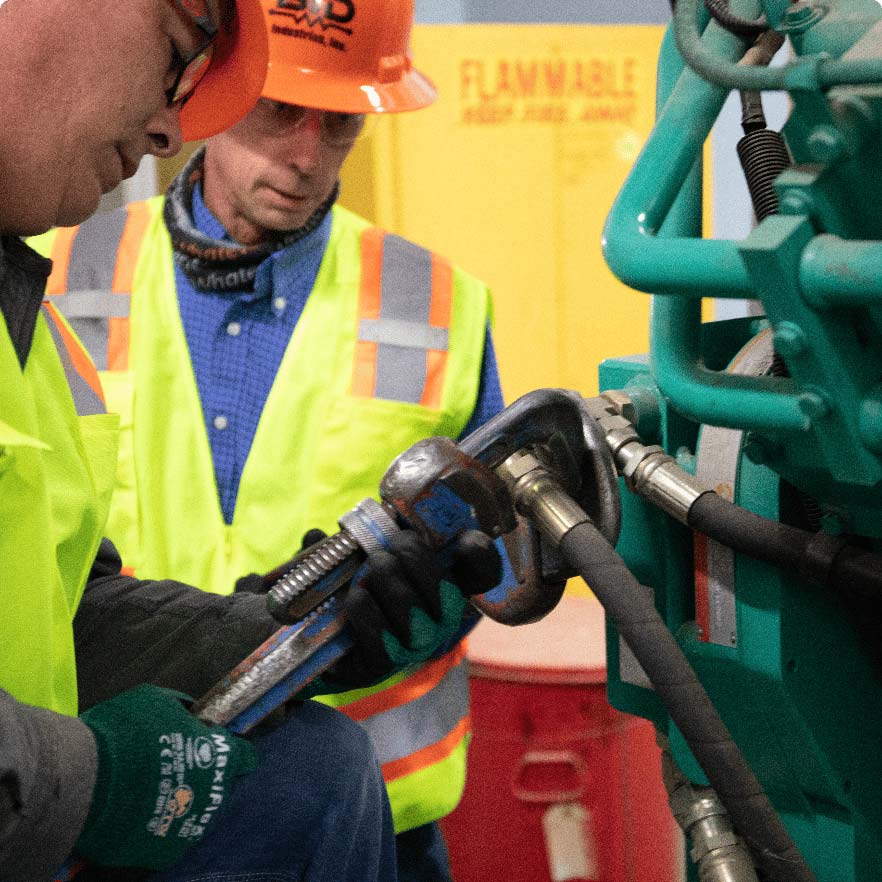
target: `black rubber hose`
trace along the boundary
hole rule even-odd
[[[764,112],[761,93],[754,91],[740,91],[739,93],[742,109],[741,124],[743,132],[747,134],[753,131],[761,130],[767,128],[767,123]]]
[[[711,538],[735,551],[782,568],[798,570],[811,534],[792,526],[773,521],[732,503],[715,493],[709,492],[699,497],[688,512],[687,524],[690,528]]]
[[[709,492],[699,497],[690,509],[687,520],[689,527],[743,554],[793,572],[827,587],[852,591],[878,597],[882,592],[882,556],[850,545],[844,539],[823,533],[813,533],[765,518],[726,500],[715,493]]]
[[[560,542],[560,553],[591,588],[648,676],[671,718],[680,730],[709,780],[756,859],[777,882],[816,882],[816,878],[798,850],[755,775],[738,748],[678,644],[655,608],[651,591],[640,584],[599,531],[588,521],[573,527]]]
[[[882,589],[882,558],[877,554],[851,546],[842,549],[833,564],[833,575],[837,582],[862,595],[878,598]]]
[[[734,14],[730,10],[728,0],[704,0],[705,5],[711,15],[720,25],[731,33],[750,39],[754,39],[769,29],[768,22],[764,14],[754,20],[744,18]]]

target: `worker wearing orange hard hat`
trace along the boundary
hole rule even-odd
[[[331,531],[340,515],[366,496],[374,496],[388,463],[423,436],[466,434],[503,408],[489,328],[490,295],[484,284],[428,249],[386,232],[336,204],[340,168],[362,131],[365,115],[417,110],[435,101],[435,87],[412,63],[409,42],[414,10],[410,0],[263,0],[270,45],[268,71],[260,102],[240,123],[213,137],[192,157],[164,196],[134,204],[41,245],[59,261],[47,291],[60,310],[76,303],[75,279],[125,279],[132,309],[123,317],[111,284],[89,318],[76,306],[70,320],[82,331],[103,377],[111,408],[123,414],[122,472],[111,512],[109,533],[139,577],[182,579],[225,596],[238,587],[265,588],[259,573],[271,571],[298,549],[290,544],[313,527]],[[399,875],[403,880],[445,880],[450,872],[436,821],[457,805],[464,781],[469,719],[463,636],[470,626],[461,592],[443,582],[425,612],[407,595],[397,599],[391,616],[355,589],[349,593],[350,621],[361,642],[315,689],[368,731],[383,769],[398,837]],[[125,329],[94,333],[98,316],[112,310]],[[413,568],[432,573],[431,559]],[[376,685],[354,690],[368,676]]]
[[[126,574],[105,529],[114,479],[133,468],[130,425],[115,398],[108,413],[94,364],[62,312],[69,312],[89,346],[108,333],[127,358],[125,311],[142,309],[140,277],[79,276],[87,257],[70,228],[55,234],[55,267],[20,240],[57,224],[81,224],[103,194],[133,173],[143,155],[172,156],[184,137],[211,133],[243,116],[258,96],[266,68],[266,30],[260,5],[248,0],[95,0],[74,11],[67,0],[0,0],[0,89],[0,468],[0,879],[17,880],[140,878],[163,882],[260,876],[326,882],[393,882],[396,872],[392,820],[382,774],[367,733],[340,713],[310,701],[289,707],[282,719],[245,739],[190,715],[185,697],[201,695],[277,628],[262,598],[246,592],[222,597],[164,577],[145,582]],[[390,554],[368,569],[366,592],[379,581],[410,597],[411,568],[422,552],[412,542],[407,555]],[[200,451],[191,465],[174,456],[157,464],[152,483],[158,497],[169,479],[195,485]],[[47,277],[57,283],[82,286],[93,294],[43,303]],[[131,374],[166,364],[181,365],[174,354],[131,354]],[[147,215],[133,211],[119,234],[130,249],[140,240]],[[435,608],[425,645],[402,638],[399,648],[417,662],[432,652]],[[103,316],[81,323],[106,285],[116,299]],[[118,215],[100,215],[78,229],[114,230]],[[435,603],[441,582],[421,571],[420,589]],[[174,406],[172,389],[158,410]],[[122,369],[116,392],[129,380]],[[143,333],[132,323],[133,341]]]

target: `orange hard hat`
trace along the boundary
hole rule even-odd
[[[414,0],[263,0],[269,34],[269,65],[262,95],[272,100],[339,112],[358,113],[396,112],[416,109],[432,104],[437,94],[434,85],[412,65],[409,42],[414,15]]]
[[[237,122],[249,112],[260,97],[267,69],[268,51],[266,27],[261,0],[235,0],[235,10],[230,21],[219,26],[210,66],[181,110],[180,123],[185,141],[205,138],[225,130]]]

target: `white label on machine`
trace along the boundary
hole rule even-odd
[[[551,882],[569,882],[573,880],[597,880],[599,876],[595,843],[591,825],[590,813],[579,803],[557,803],[548,808],[543,815],[542,821]]]
[[[696,573],[696,591],[707,590],[705,604],[707,611],[706,633],[702,633],[701,641],[735,648],[738,643],[735,554],[732,549],[708,538],[706,545],[705,573]],[[741,459],[744,433],[739,430],[706,425],[702,426],[696,453],[696,476],[707,486],[729,501],[735,501],[736,489]],[[727,370],[732,374],[742,376],[763,376],[771,369],[774,355],[771,331],[767,329],[756,336],[741,349]],[[696,608],[700,607],[700,598],[696,597]]]

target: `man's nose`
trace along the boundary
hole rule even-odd
[[[322,145],[321,135],[322,129],[322,111],[310,107],[292,129],[287,139],[287,149],[288,160],[302,172],[309,173],[316,167],[321,157]]]

